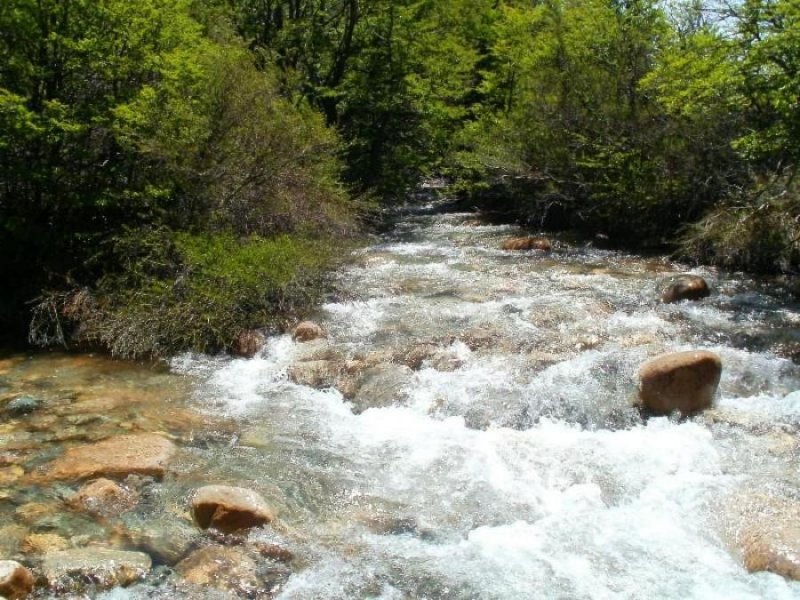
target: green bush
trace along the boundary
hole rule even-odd
[[[748,190],[709,213],[699,222],[688,227],[683,238],[681,250],[688,257],[701,262],[716,264],[724,267],[765,273],[796,272],[800,265],[800,186],[789,177],[773,177],[753,186]]]
[[[304,310],[319,299],[329,284],[328,272],[333,265],[333,256],[343,254],[341,243],[330,240],[284,235],[268,238],[253,237],[241,239],[229,233],[215,234],[172,233],[162,230],[120,239],[117,249],[129,256],[122,272],[102,279],[95,293],[85,291],[46,297],[40,304],[31,337],[107,348],[118,357],[160,357],[184,350],[211,352],[229,348],[239,333],[251,329],[282,330]]]

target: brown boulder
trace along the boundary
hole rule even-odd
[[[502,245],[502,250],[538,250],[548,252],[552,250],[552,244],[548,239],[541,237],[518,237],[506,240]]]
[[[662,292],[661,299],[662,303],[674,303],[683,300],[697,300],[710,296],[710,290],[708,284],[702,277],[690,275],[682,276],[672,281]]]
[[[87,512],[91,514],[102,516],[111,516],[129,510],[135,506],[138,498],[134,492],[108,479],[101,478],[85,485],[73,496],[69,500],[69,505],[73,508]]]
[[[296,326],[292,332],[292,339],[299,342],[306,342],[325,337],[325,334],[322,328],[317,324],[311,321],[303,321]]]
[[[93,444],[74,447],[67,450],[63,456],[52,462],[44,474],[44,479],[57,480],[80,480],[95,477],[125,477],[132,474],[145,475],[162,478],[166,471],[166,467],[176,449],[173,443],[160,435],[145,433],[119,436]]]
[[[192,503],[192,510],[195,521],[202,529],[213,528],[226,533],[230,533],[270,523],[275,519],[274,513],[259,494],[249,489],[217,485],[201,487],[195,493]]]
[[[654,413],[666,415],[676,410],[687,416],[710,407],[721,376],[722,366],[720,357],[714,353],[706,351],[688,351],[660,355],[644,363],[639,370],[639,398],[644,407]]]
[[[254,330],[246,330],[239,333],[234,340],[231,346],[231,352],[236,356],[247,358],[251,358],[261,350],[266,342],[264,336],[261,332]]]
[[[32,592],[34,585],[34,578],[29,570],[15,561],[5,560],[0,560],[0,595],[10,600],[15,600],[23,598]]]

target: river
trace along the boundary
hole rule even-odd
[[[800,366],[791,360],[800,345],[800,308],[780,284],[676,264],[663,257],[645,258],[555,238],[551,254],[499,250],[503,240],[520,232],[515,226],[483,224],[472,214],[447,212],[433,204],[405,212],[399,222],[339,273],[338,295],[313,317],[327,332],[327,340],[298,344],[288,335],[269,338],[263,351],[253,360],[187,355],[173,358],[167,372],[132,366],[123,375],[140,391],[144,385],[131,372],[174,392],[167,409],[138,401],[135,416],[128,404],[108,426],[170,432],[182,445],[180,460],[136,519],[146,520],[164,512],[186,519],[186,496],[198,483],[219,482],[256,489],[275,507],[282,525],[254,535],[290,548],[295,557],[271,593],[282,600],[375,598],[410,599],[800,598],[800,584],[771,573],[746,571],[739,543],[742,528],[764,516],[764,502],[798,503],[799,493]],[[724,369],[715,407],[693,418],[644,417],[632,406],[640,363],[662,352],[701,348],[720,354]],[[236,597],[177,584],[168,568],[138,586],[104,593],[104,599]],[[665,280],[679,272],[706,277],[714,293],[703,301],[663,305],[657,300]],[[30,502],[33,491],[6,493],[15,506],[5,517],[19,520],[20,493]],[[33,365],[23,360],[6,368],[9,381]],[[242,597],[269,597],[268,593],[250,589]],[[87,375],[84,388],[99,383]],[[5,434],[19,437],[21,425]]]

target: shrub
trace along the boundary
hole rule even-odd
[[[127,253],[128,259],[121,273],[103,278],[90,301],[85,290],[69,294],[50,294],[40,300],[31,332],[31,341],[69,342],[106,348],[119,357],[160,357],[184,350],[211,352],[229,348],[238,334],[244,330],[262,328],[275,332],[281,330],[311,304],[317,301],[331,283],[327,275],[338,252],[331,248],[332,240],[285,235],[268,238],[238,238],[232,234],[187,234],[159,230],[135,236],[129,235],[118,241],[117,251]]]

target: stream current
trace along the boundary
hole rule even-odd
[[[263,351],[251,360],[185,354],[171,361],[171,372],[192,385],[180,399],[207,420],[203,427],[192,421],[180,464],[159,490],[159,502],[181,514],[192,486],[218,482],[256,489],[276,508],[282,527],[257,535],[288,545],[295,556],[290,573],[274,592],[280,600],[321,599],[713,599],[800,598],[800,584],[768,572],[748,573],[736,540],[764,497],[800,502],[797,435],[800,418],[800,368],[790,357],[800,342],[800,310],[776,284],[763,285],[745,278],[556,240],[553,253],[502,251],[502,240],[521,233],[516,227],[475,223],[475,215],[442,212],[434,206],[410,212],[339,274],[339,295],[315,316],[328,338],[300,344],[287,335],[269,338]],[[632,406],[640,364],[657,353],[706,348],[722,356],[723,374],[714,408],[690,419],[644,418]],[[688,271],[708,279],[713,295],[700,302],[663,305],[658,300],[665,279]],[[157,598],[226,598],[223,592],[162,586],[156,580],[102,594],[106,600]],[[152,429],[177,430],[163,422]]]
[[[271,338],[261,356],[251,361],[182,357],[173,366],[203,379],[196,398],[210,410],[241,419],[243,429],[232,467],[277,502],[282,517],[298,532],[308,564],[289,578],[280,599],[344,598],[800,598],[800,586],[771,573],[747,573],[734,547],[738,523],[732,514],[749,491],[800,496],[796,438],[800,406],[800,367],[778,354],[798,339],[800,307],[785,304],[775,290],[762,291],[752,282],[699,269],[715,291],[705,302],[660,305],[660,284],[682,268],[669,262],[559,243],[552,254],[499,251],[503,239],[520,232],[513,227],[475,224],[473,215],[422,211],[405,217],[381,242],[362,251],[355,265],[340,274],[345,300],[324,305],[318,319],[329,335],[327,343],[296,344],[287,336]],[[631,407],[639,364],[656,353],[697,348],[709,349],[722,356],[724,371],[715,409],[694,419],[643,418]],[[356,407],[338,391],[291,383],[286,373],[301,361],[399,355],[423,344],[429,351],[417,369],[374,370]],[[218,456],[220,473],[231,470],[231,456]]]

